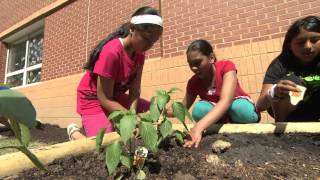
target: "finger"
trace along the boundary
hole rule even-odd
[[[280,95],[288,95],[289,93],[289,91],[295,91],[299,92],[300,90],[298,88],[288,85],[277,85],[275,90],[275,94],[279,96]]]
[[[290,91],[300,92],[302,91],[298,88],[297,84],[289,80],[283,80],[279,82],[281,83],[279,84],[283,85],[283,87]]]
[[[195,144],[195,148],[198,148],[200,141],[196,141]]]
[[[293,82],[289,80],[280,80],[279,82],[280,84],[289,85],[295,87],[296,87],[296,83]]]
[[[192,141],[187,141],[184,145],[184,147],[189,147],[187,148],[193,147],[191,146],[195,143]]]

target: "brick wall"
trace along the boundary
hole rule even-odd
[[[147,58],[164,57],[173,57],[182,55],[192,40],[199,38],[203,38],[209,40],[215,47],[215,49],[256,42],[282,37],[288,27],[295,19],[312,14],[319,15],[320,9],[320,0],[221,0],[200,0],[196,2],[188,0],[146,0],[128,1],[106,0],[97,1],[78,0],[65,7],[49,16],[45,20],[45,28],[44,57],[42,75],[42,81],[58,78],[78,73],[83,71],[82,67],[87,60],[88,55],[98,42],[116,29],[121,24],[127,21],[134,10],[141,6],[148,5],[152,6],[161,10],[164,20],[164,31],[163,36],[147,54]],[[0,30],[5,29],[40,8],[54,1],[20,1],[1,2],[1,17],[5,17],[5,21],[1,21]],[[19,8],[20,13],[11,14],[18,5],[24,8]]]
[[[157,1],[144,0],[134,1],[128,5],[125,1],[110,0],[100,1],[90,1],[82,0],[78,0],[57,12],[47,17],[45,21],[44,57],[42,72],[42,80],[44,81],[83,72],[83,67],[92,49],[103,39],[110,33],[114,31],[123,23],[127,22],[134,10],[141,6],[148,5],[157,8]],[[160,47],[159,41],[149,53],[149,57],[160,56]]]
[[[50,4],[56,0],[1,0],[0,3],[0,32],[1,32],[7,29],[13,25],[27,17],[38,10]]]
[[[297,18],[308,15],[320,15],[320,0],[200,0],[196,1],[186,0],[166,0],[162,2],[162,10],[165,23],[165,30],[163,36],[164,45],[163,48],[165,58],[183,54],[187,46],[193,39],[202,38],[208,39],[216,48],[229,47],[235,45],[272,39],[282,37],[291,23]]]
[[[86,58],[86,45],[87,23],[87,13],[88,1],[82,0],[78,0],[56,12],[52,14],[45,19],[44,44],[44,54],[42,68],[42,81],[53,79],[66,76],[80,72],[82,68],[84,62]]]
[[[108,0],[104,0],[102,1],[91,1],[90,7],[89,28],[88,45],[89,53],[99,41],[105,38],[109,33],[113,32],[122,24],[129,21],[131,16],[135,10],[142,6],[151,6],[159,10],[158,0],[140,0],[130,1]],[[160,48],[160,44],[158,41],[154,46],[148,53],[150,57],[159,57],[161,52]]]
[[[74,75],[47,81],[37,85],[18,89],[33,101],[32,102],[36,108],[38,118],[45,122],[52,124],[57,124],[65,128],[70,122],[81,124],[81,120],[79,116],[76,112],[76,89],[79,81],[84,73]],[[236,64],[238,71],[238,78],[241,85],[244,90],[249,93],[252,98],[256,100],[261,87],[264,70],[268,65],[279,53],[283,39],[277,37],[276,39],[233,46],[232,48],[219,48],[216,52],[218,56],[232,60]],[[161,89],[168,90],[172,87],[176,87],[182,90],[173,94],[172,99],[180,101],[183,97],[185,92],[186,82],[192,74],[186,61],[185,55],[173,57],[149,60],[145,64],[142,81],[142,97],[148,100],[155,95],[155,91]],[[274,121],[265,111],[262,115],[262,122],[272,122]]]

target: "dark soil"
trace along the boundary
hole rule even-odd
[[[40,128],[36,129],[37,128],[34,128],[30,130],[32,139],[32,141],[36,141],[38,142],[52,144],[59,143],[67,141],[69,141],[66,128],[60,128],[59,126],[55,125],[46,124],[42,124]],[[1,126],[0,129],[0,134],[1,136],[5,136],[9,138],[14,138],[14,136],[13,132],[9,129],[5,127]]]
[[[233,134],[217,134],[204,137],[200,147],[196,149],[183,148],[172,139],[162,145],[158,158],[150,158],[146,164],[144,170],[147,175],[147,179],[316,179],[320,177],[320,134],[295,134],[275,135],[271,134],[265,135]],[[14,179],[115,179],[114,175],[109,177],[104,164],[104,153],[100,154],[94,152],[74,157],[72,156],[56,161],[48,165],[49,173],[39,171],[35,169],[21,173]],[[217,164],[209,163],[205,160],[207,155],[213,154],[211,146],[214,141],[219,139],[227,141],[231,143],[231,148],[223,153],[217,154],[221,162]],[[134,179],[134,175],[127,175],[125,168],[121,168],[115,175],[125,174],[127,179]]]

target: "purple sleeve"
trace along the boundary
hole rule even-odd
[[[114,52],[113,52],[103,49],[100,54],[98,59],[94,67],[94,73],[95,73],[101,76],[115,80],[119,71],[120,65],[120,60],[118,55]]]

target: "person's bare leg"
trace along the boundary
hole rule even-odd
[[[72,140],[76,140],[86,138],[86,136],[79,131],[74,131],[71,135]]]

